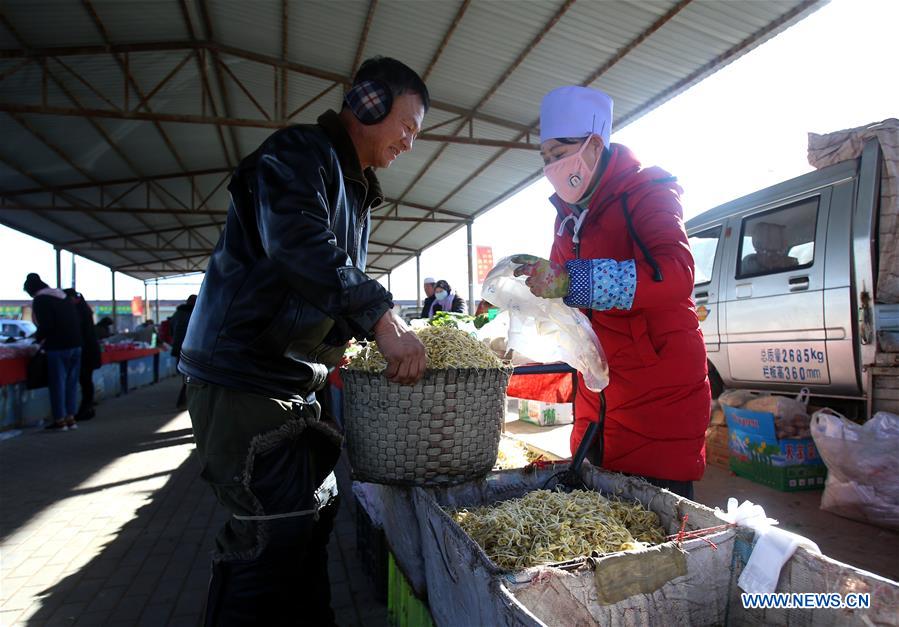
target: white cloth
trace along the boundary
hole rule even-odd
[[[729,498],[727,513],[716,507],[715,515],[722,520],[751,528],[756,532],[756,541],[750,558],[738,580],[738,586],[747,593],[770,593],[775,591],[783,565],[791,558],[797,548],[803,547],[817,554],[821,553],[819,547],[809,539],[773,526],[778,522],[766,516],[763,508],[747,500],[738,506],[736,498]]]
[[[820,555],[820,549],[816,544],[807,538],[775,527],[769,527],[763,532],[757,532],[757,539],[750,558],[738,580],[738,586],[746,592],[753,593],[770,593],[775,591],[783,565],[790,559],[797,548],[802,547]]]

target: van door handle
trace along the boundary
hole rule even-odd
[[[807,290],[809,287],[809,276],[801,276],[799,277],[794,277],[790,278],[788,282],[790,286],[790,291],[795,292]]]
[[[746,283],[742,284],[737,284],[735,287],[735,294],[737,299],[750,298],[752,295],[752,283]]]
[[[694,296],[694,300],[696,304],[703,303],[707,303],[709,299],[709,291],[704,291],[702,292],[696,292]]]

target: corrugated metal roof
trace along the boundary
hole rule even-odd
[[[822,3],[811,0],[760,0],[742,3],[699,0],[490,2],[482,0],[413,3],[402,0],[258,0],[249,4],[222,0],[90,0],[81,3],[5,0],[0,21],[0,222],[141,279],[201,269],[220,234],[228,199],[226,178],[238,159],[254,150],[278,125],[313,122],[324,109],[339,107],[344,87],[359,60],[377,54],[397,57],[425,76],[434,102],[416,149],[379,174],[388,201],[373,213],[370,266],[390,270],[540,176],[540,162],[533,150],[513,146],[512,142],[535,142],[539,102],[545,91],[566,83],[592,84],[610,93],[616,101],[616,128],[626,125],[811,12]]]

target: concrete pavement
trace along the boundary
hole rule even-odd
[[[0,625],[100,625],[197,626],[202,616],[214,536],[226,516],[199,478],[188,414],[174,410],[180,380],[175,377],[100,404],[95,418],[66,433],[26,430],[19,436],[0,441]],[[339,625],[387,625],[387,608],[376,601],[373,588],[359,568],[355,548],[355,515],[346,467],[340,466],[339,485],[344,496],[329,550],[333,602]]]

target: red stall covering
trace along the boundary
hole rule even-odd
[[[554,403],[565,403],[573,401],[573,375],[569,373],[554,373],[552,374],[522,374],[512,375],[507,390],[507,396],[512,397]]]
[[[16,357],[18,358],[4,359],[0,360],[0,386],[12,384],[26,380],[26,369],[28,361],[28,357]]]
[[[101,353],[101,364],[106,364],[130,360],[156,354],[161,350],[157,348],[135,348],[137,349],[108,350]]]
[[[0,359],[0,386],[18,383],[26,380],[29,357],[13,357],[15,358]],[[157,348],[136,348],[132,349],[119,349],[106,351],[101,353],[101,364],[107,364],[130,360],[156,354],[161,350]]]

